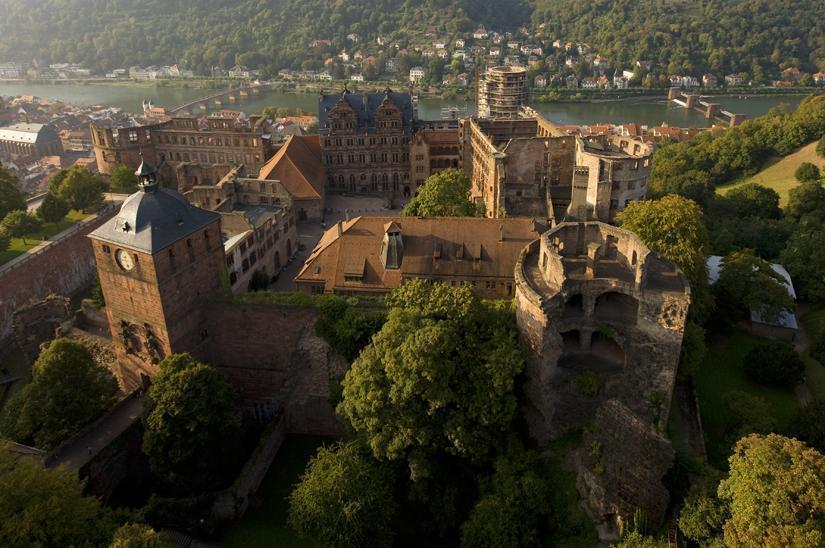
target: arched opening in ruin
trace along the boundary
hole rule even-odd
[[[638,301],[632,296],[621,293],[611,291],[602,294],[596,299],[594,309],[594,317],[599,318],[621,321],[622,323],[635,325],[638,313]]]
[[[292,247],[291,240],[289,239],[287,239],[286,244],[286,253],[288,258],[290,258],[292,255]]]
[[[625,360],[625,352],[612,335],[601,331],[593,332],[591,340],[590,350],[590,354],[607,366],[620,367],[624,366]]]
[[[563,317],[579,317],[583,315],[583,296],[580,294],[575,294],[568,297],[564,304],[564,308],[562,314]]]
[[[274,255],[274,267],[276,274],[280,271],[281,265],[281,263],[279,251],[276,251]]]
[[[563,345],[563,354],[576,353],[581,351],[580,334],[580,330],[571,330],[561,334]]]

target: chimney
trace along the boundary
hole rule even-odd
[[[337,232],[337,236],[340,237],[343,235],[343,221],[339,221],[336,225]]]
[[[503,242],[504,240],[504,226],[502,222],[499,226],[499,235],[498,240],[499,242]]]

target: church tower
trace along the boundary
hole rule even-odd
[[[172,353],[191,352],[202,355],[209,337],[202,305],[205,297],[221,290],[225,259],[221,237],[220,214],[192,206],[176,191],[161,187],[158,183],[156,168],[143,161],[138,169],[139,191],[126,199],[117,215],[90,234],[112,336],[118,348],[122,382],[126,388],[135,388],[141,381],[141,376],[154,374],[156,363]]]

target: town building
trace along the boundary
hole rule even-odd
[[[361,93],[352,93],[345,89],[341,94],[322,95],[319,104],[319,129],[322,160],[327,172],[327,191],[380,195],[388,199],[411,195],[409,160],[410,137],[415,127],[415,110],[410,93],[394,92],[387,87],[383,92]]]
[[[425,75],[425,72],[422,66],[417,66],[410,69],[409,74],[409,81],[412,83],[420,83],[423,79]]]
[[[299,291],[311,293],[332,293],[345,295],[384,294],[411,279],[420,278],[453,286],[469,283],[485,298],[513,298],[513,273],[516,260],[523,247],[538,237],[541,227],[529,219],[440,218],[390,217],[359,217],[340,222],[326,231],[294,280]]]
[[[125,124],[112,127],[95,123],[91,125],[92,141],[99,172],[109,175],[119,164],[136,165],[140,162],[141,154],[150,162],[160,167],[164,179],[175,184],[178,190],[185,191],[193,186],[218,182],[233,167],[243,164],[249,172],[257,172],[274,153],[271,124],[262,116],[246,116],[242,112],[201,118],[187,117],[175,117],[170,120],[143,125],[130,120]]]
[[[319,222],[323,220],[324,209],[325,187],[327,180],[327,173],[323,161],[319,135],[301,136],[293,135],[288,138],[284,144],[272,158],[261,169],[257,179],[264,181],[278,181],[290,195],[293,209],[298,221],[310,221]]]
[[[521,107],[526,105],[528,99],[527,76],[527,71],[524,67],[508,66],[489,67],[479,79],[477,97],[477,115],[481,118],[517,118]]]
[[[461,167],[460,141],[457,121],[445,122],[423,121],[418,123],[416,130],[411,137],[409,154],[410,166],[411,195],[415,195],[419,189],[430,176],[446,169]]]
[[[460,164],[472,182],[471,199],[484,205],[487,217],[527,216],[559,222],[566,219],[611,221],[629,202],[644,199],[647,189],[653,151],[652,146],[639,140],[611,134],[595,135],[584,138],[568,135],[566,131],[548,121],[530,108],[523,111],[526,117],[514,120],[488,120],[468,118],[459,121],[460,151]]]
[[[195,186],[189,196],[192,205],[221,213],[221,235],[226,255],[226,267],[231,288],[235,292],[244,292],[251,289],[250,285],[257,275],[267,282],[277,277],[283,267],[298,249],[292,197],[288,190],[279,182],[245,178],[241,176],[239,167],[228,173],[217,185]]]
[[[58,156],[63,153],[63,149],[59,134],[50,124],[19,123],[13,125],[0,127],[0,158],[9,161],[19,161],[26,162],[35,161],[44,156]]]

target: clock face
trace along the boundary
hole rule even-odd
[[[121,249],[116,252],[116,260],[119,266],[123,269],[127,271],[131,271],[134,267],[134,262],[130,254],[126,251]]]

